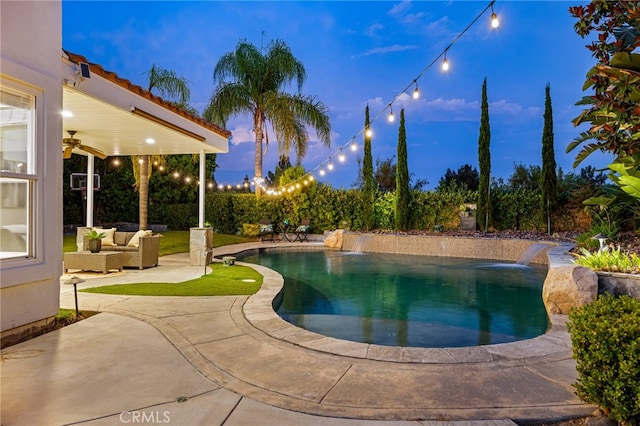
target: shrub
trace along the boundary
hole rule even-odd
[[[249,224],[245,223],[244,225],[243,223],[243,235],[249,237],[255,237],[259,235],[260,233],[260,225],[258,224]]]
[[[578,258],[574,260],[574,263],[584,266],[596,271],[628,273],[640,273],[640,258],[634,253],[628,254],[621,251],[619,246],[616,250],[605,246],[604,250],[600,250],[594,253],[584,248],[580,249],[581,254]]]
[[[617,297],[608,294],[599,297],[593,302],[579,309],[575,309],[570,312],[567,326],[571,336],[574,358],[577,363],[578,378],[575,386],[577,395],[585,402],[599,405],[612,419],[628,425],[640,425],[640,300],[625,296]]]

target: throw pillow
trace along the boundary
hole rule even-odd
[[[140,230],[136,232],[127,245],[129,247],[138,247],[139,245],[139,238],[142,237],[146,236],[150,236],[152,235],[152,231],[148,230]]]
[[[105,237],[101,239],[101,245],[104,246],[115,246],[116,244],[114,241],[114,237],[116,230],[116,228],[111,228],[109,229],[100,229],[99,232],[103,232],[105,235]]]

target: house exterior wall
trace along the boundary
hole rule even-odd
[[[62,102],[61,56],[62,48],[62,9],[60,1],[2,1],[0,5],[0,85],[35,95],[35,128],[34,161],[36,178],[34,195],[25,211],[30,232],[30,253],[28,257],[0,259],[0,322],[3,341],[8,336],[20,333],[55,316],[59,309],[59,282],[62,270],[62,157],[60,141],[62,133],[62,119],[60,113]],[[14,213],[6,208],[0,207],[0,214],[8,218]]]

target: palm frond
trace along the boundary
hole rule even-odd
[[[190,93],[189,82],[186,78],[178,76],[174,71],[164,69],[153,64],[151,69],[147,72],[148,82],[148,91],[151,91],[155,90],[161,97],[174,101],[179,105],[187,105],[190,97]]]

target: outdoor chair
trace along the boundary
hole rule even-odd
[[[295,236],[294,243],[295,241],[299,241],[301,242],[305,241],[309,242],[308,238],[308,234],[310,227],[310,221],[309,219],[306,219],[302,220],[300,225],[294,230]]]
[[[273,227],[273,223],[268,220],[264,219],[260,221],[260,230],[259,235],[261,241],[268,241],[275,242],[275,233]]]

